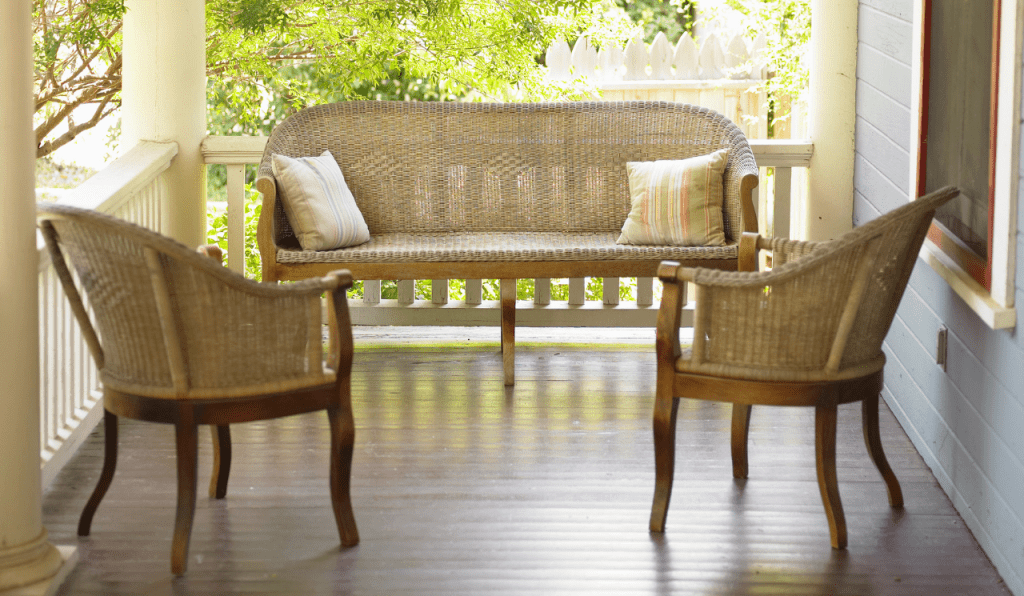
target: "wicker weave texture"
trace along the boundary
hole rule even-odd
[[[75,273],[92,315],[92,322],[102,347],[100,375],[104,384],[116,390],[155,397],[214,398],[278,391],[331,382],[335,374],[323,367],[321,293],[330,288],[326,279],[313,279],[284,286],[261,284],[248,280],[172,240],[135,225],[91,211],[56,205],[38,206],[40,223],[54,227],[61,251]],[[186,378],[184,392],[173,383],[174,353],[179,351]],[[173,325],[160,318],[161,286],[173,314]],[[157,254],[157,271],[146,257],[146,251]]]
[[[771,240],[776,267],[767,273],[727,272],[708,269],[693,269],[693,280],[699,286],[696,316],[703,329],[705,339],[699,359],[687,355],[677,361],[677,371],[757,380],[808,381],[858,377],[881,369],[885,362],[881,346],[891,324],[935,210],[960,192],[949,186],[888,213],[832,241],[813,243]],[[834,349],[841,350],[836,370],[827,370]],[[845,313],[849,331],[848,338],[839,334]]]
[[[724,216],[727,239],[733,241],[741,230],[740,178],[758,170],[743,132],[725,117],[701,107],[661,102],[596,102],[509,104],[368,101],[330,104],[304,109],[277,125],[270,137],[257,175],[272,178],[270,155],[309,156],[329,150],[338,162],[373,236],[397,234],[483,233],[528,231],[559,233],[618,232],[630,208],[625,162],[685,158],[731,148],[726,174]],[[275,216],[275,236],[278,246],[296,246],[291,229],[278,201]],[[469,260],[461,254],[448,260]]]

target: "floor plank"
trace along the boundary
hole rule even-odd
[[[233,426],[234,458],[226,500],[198,499],[187,575],[174,579],[169,564],[175,493],[173,432],[166,426],[122,420],[119,469],[86,539],[75,537],[76,520],[99,474],[102,460],[102,424],[44,495],[44,522],[55,544],[79,544],[82,559],[62,590],[63,594],[521,594],[1010,594],[888,409],[881,407],[882,442],[905,493],[906,509],[890,510],[884,486],[862,443],[858,405],[840,407],[837,472],[849,530],[849,550],[832,551],[814,468],[813,412],[801,409],[755,408],[750,431],[750,479],[733,481],[729,456],[729,410],[723,405],[683,400],[680,407],[676,482],[665,535],[650,535],[646,527],[654,484],[650,423],[655,362],[645,336],[638,343],[626,336],[582,346],[543,343],[566,336],[550,335],[517,348],[517,385],[503,388],[497,341],[453,332],[448,341],[422,346],[409,339],[388,345],[385,334],[360,337],[352,385],[358,434],[351,491],[362,543],[340,551],[327,491],[327,418],[321,414]],[[212,448],[202,433],[200,475],[209,474]]]

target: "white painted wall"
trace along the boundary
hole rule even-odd
[[[886,385],[883,395],[942,486],[1014,594],[1024,594],[1024,432],[1024,332],[1024,328],[992,330],[958,298],[940,276],[919,260],[886,343]],[[913,0],[860,0],[858,12],[859,34],[856,97],[857,107],[853,221],[856,226],[907,201],[910,170]],[[935,364],[936,336],[940,325],[949,328],[948,371]],[[1024,234],[1016,236],[1017,264],[1017,301],[1024,299]],[[912,515],[915,511],[912,501],[906,506]]]

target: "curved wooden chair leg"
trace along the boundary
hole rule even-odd
[[[876,394],[866,398],[862,402],[862,424],[865,443],[869,454],[871,458],[886,484],[891,507],[903,507],[904,502],[900,485],[885,456],[881,442],[879,424],[879,396]]]
[[[116,468],[118,445],[118,417],[104,408],[104,461],[102,471],[96,486],[80,517],[78,531],[78,536],[86,536],[90,534],[93,517],[100,503],[111,485]]]
[[[748,459],[747,455],[749,424],[752,406],[733,403],[732,409],[731,450],[732,454],[733,474],[734,478],[741,479],[748,478]]]
[[[188,549],[196,502],[197,482],[197,465],[198,435],[197,428],[189,415],[187,420],[181,420],[175,424],[176,434],[177,468],[177,507],[172,545],[171,562],[172,573],[179,575],[184,573],[187,567]]]
[[[676,423],[679,399],[670,395],[666,397],[659,395],[656,399],[653,424],[656,473],[656,481],[649,527],[651,532],[664,532],[674,477],[674,460],[676,444]]]
[[[359,537],[350,496],[350,484],[355,428],[350,404],[346,398],[345,403],[337,407],[332,407],[327,409],[331,432],[330,483],[331,500],[342,546],[347,547],[358,544]]]
[[[815,417],[815,439],[817,476],[822,499],[829,525],[832,545],[836,549],[846,549],[847,539],[845,519],[838,488],[835,457],[836,453],[837,409],[835,404],[816,406]]]
[[[230,470],[232,453],[231,448],[230,430],[228,425],[210,425],[213,442],[213,467],[209,489],[209,494],[211,498],[221,499],[225,497]]]

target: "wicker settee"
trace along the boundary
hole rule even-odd
[[[757,231],[753,197],[758,172],[753,154],[741,130],[721,115],[702,107],[662,102],[597,102],[504,104],[397,102],[366,101],[330,104],[303,109],[280,123],[271,134],[258,171],[257,187],[264,197],[258,233],[264,281],[295,280],[323,275],[338,268],[350,269],[355,279],[502,279],[502,338],[506,385],[513,382],[515,279],[535,277],[654,276],[661,260],[674,260],[687,265],[736,270],[739,239],[743,231]],[[620,245],[615,243],[630,207],[626,162],[685,158],[707,154],[722,148],[730,148],[724,176],[724,246],[705,247]],[[370,242],[331,251],[302,251],[279,201],[271,155],[317,156],[327,149],[335,157],[370,231]]]

